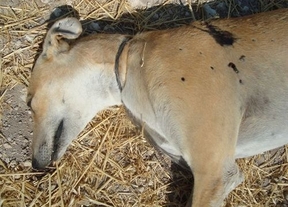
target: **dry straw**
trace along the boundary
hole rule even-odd
[[[182,170],[170,162],[169,158],[153,149],[145,140],[140,132],[127,120],[123,109],[117,107],[102,112],[91,122],[69,149],[62,160],[54,168],[47,172],[34,172],[28,167],[10,167],[0,159],[0,206],[73,206],[183,206],[190,194],[192,183],[192,177],[190,173]],[[2,66],[0,75],[1,91],[0,101],[2,101],[6,90],[17,84],[28,85],[31,68],[49,22],[43,22],[51,13],[51,6],[38,6],[35,1],[23,1],[18,7],[0,6],[0,36],[5,47],[1,49],[2,57]],[[87,0],[77,0],[72,3],[73,8],[77,11],[85,27],[86,33],[96,30],[107,32],[135,33],[139,31],[160,29],[179,26],[191,21],[192,17],[189,13],[189,8],[177,7],[175,12],[168,1],[154,9],[136,12],[125,0],[97,1]],[[246,180],[229,195],[226,206],[287,206],[288,174],[288,148],[284,147],[279,150],[267,153],[247,159],[238,160],[238,164],[244,172]],[[274,1],[260,1],[262,12],[280,6]],[[226,0],[230,12],[237,10],[237,6],[232,1]],[[72,15],[77,13],[69,7],[65,7],[66,14]],[[199,14],[200,9],[197,13],[197,7],[193,7],[194,13]],[[95,23],[95,19],[102,20]],[[199,17],[203,17],[200,11]],[[55,17],[61,19],[61,15]],[[6,139],[2,135],[0,139]]]

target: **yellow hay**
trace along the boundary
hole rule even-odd
[[[192,186],[192,174],[183,170],[171,163],[168,157],[154,150],[146,141],[142,134],[128,121],[122,108],[115,107],[102,112],[94,119],[89,124],[79,137],[69,148],[64,157],[56,164],[56,168],[46,172],[32,172],[31,167],[22,165],[12,166],[0,159],[0,206],[56,206],[166,206],[183,206],[189,197]],[[36,55],[43,40],[48,22],[45,23],[52,11],[53,6],[42,4],[35,0],[31,2],[27,0],[15,6],[0,5],[0,36],[3,46],[1,50],[2,60],[0,78],[0,106],[3,111],[2,105],[6,91],[18,84],[28,85],[32,66]],[[276,151],[270,152],[247,159],[237,160],[245,175],[246,180],[230,194],[226,202],[226,206],[282,206],[287,205],[288,176],[288,148],[284,147]],[[108,32],[114,31],[134,33],[145,30],[153,30],[184,25],[191,20],[193,16],[187,16],[168,18],[170,8],[169,1],[153,10],[136,11],[124,0],[99,1],[83,0],[75,0],[70,2],[82,20],[87,20],[82,23],[87,26],[96,19],[101,20],[105,23],[110,22],[110,26],[106,26]],[[276,6],[269,1],[264,5],[263,1],[262,10],[264,11]],[[230,11],[237,9],[233,1],[228,1]],[[70,15],[75,14],[74,10],[70,10],[65,14]],[[0,131],[0,140],[6,139]]]

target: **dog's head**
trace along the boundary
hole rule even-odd
[[[108,67],[99,60],[98,64],[93,61],[91,48],[87,48],[90,43],[78,44],[78,40],[72,44],[67,42],[78,38],[82,31],[81,23],[76,18],[66,18],[55,23],[48,32],[44,41],[43,50],[35,63],[32,74],[28,90],[27,103],[30,107],[33,113],[34,123],[34,129],[32,145],[32,154],[33,152],[32,164],[33,168],[40,169],[44,168],[52,162],[60,158],[64,153],[71,142],[84,128],[97,112],[109,106],[116,104],[109,90],[115,86],[111,82],[111,77],[115,78],[111,72],[102,72]],[[100,50],[98,53],[104,53],[95,44],[95,50]],[[112,65],[115,63],[108,63]],[[94,55],[98,57],[98,54]]]

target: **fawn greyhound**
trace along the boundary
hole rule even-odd
[[[144,128],[146,134],[153,143],[176,160],[184,159],[194,175],[193,193],[187,205],[195,207],[220,206],[227,194],[244,179],[234,159],[254,155],[287,144],[288,140],[288,10],[282,9],[274,11],[240,18],[217,20],[206,22],[195,22],[188,26],[166,30],[140,33],[133,37],[116,34],[97,34],[77,39],[83,30],[80,23],[76,18],[66,18],[58,21],[49,30],[44,41],[43,51],[35,63],[28,91],[27,102],[33,112],[34,120],[34,132],[32,145],[33,157],[33,168],[42,169],[62,156],[68,146],[97,112],[110,106],[123,104],[135,122]]]

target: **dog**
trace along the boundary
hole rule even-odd
[[[231,19],[222,19],[206,22],[194,22],[190,25],[166,30],[145,32],[132,36],[116,34],[97,34],[78,38],[82,31],[81,23],[76,18],[67,18],[57,21],[48,31],[43,44],[43,50],[34,65],[27,96],[27,103],[33,112],[34,122],[34,129],[32,145],[32,166],[36,169],[43,169],[52,162],[60,159],[73,139],[80,133],[97,112],[110,106],[123,104],[135,124],[143,127],[145,134],[153,144],[169,155],[177,162],[184,160],[192,171],[194,178],[193,193],[187,205],[193,207],[220,206],[227,195],[244,179],[234,159],[251,156],[279,147],[288,143],[288,29],[288,8],[274,11]]]

